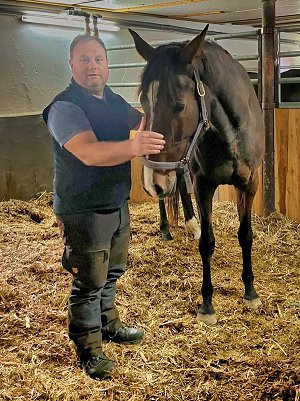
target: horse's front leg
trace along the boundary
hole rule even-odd
[[[193,235],[195,239],[199,239],[200,237],[201,230],[200,229],[199,224],[195,216],[192,201],[191,196],[187,191],[187,189],[183,173],[178,173],[177,176],[177,183],[182,203],[183,210],[185,221],[185,223],[187,231]]]
[[[198,316],[203,323],[210,325],[216,324],[217,320],[216,315],[212,303],[213,289],[211,277],[211,260],[215,247],[215,239],[212,226],[212,201],[215,190],[215,187],[208,186],[204,183],[197,180],[194,186],[194,189],[198,207],[201,218],[201,237],[199,243],[199,251],[202,259],[203,271],[203,278],[201,291],[203,302],[200,307]]]
[[[173,240],[173,238],[171,234],[170,235],[169,225],[164,199],[159,199],[160,220],[160,226],[161,236],[163,241],[168,241]]]
[[[246,190],[243,190],[236,188],[237,200],[237,206],[240,223],[238,234],[239,243],[242,249],[243,263],[242,279],[245,287],[244,302],[249,309],[256,309],[261,303],[260,299],[253,285],[254,279],[252,268],[252,247],[253,237],[251,221],[251,212],[254,198],[258,185],[258,176],[256,171],[251,178]]]

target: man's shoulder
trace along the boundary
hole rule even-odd
[[[56,95],[53,100],[52,103],[59,101],[64,101],[77,104],[81,99],[82,97],[79,92],[75,90],[69,86],[63,91]]]
[[[77,91],[73,89],[71,85],[70,84],[67,88],[55,96],[53,100],[50,103],[43,111],[43,117],[46,123],[47,123],[48,115],[51,108],[54,103],[61,102],[66,102],[74,104],[80,107],[82,100],[80,95]]]
[[[67,100],[58,100],[54,102],[51,105],[49,112],[49,118],[52,112],[56,114],[58,113],[70,115],[74,115],[74,117],[77,113],[81,113],[83,112],[82,108],[73,102],[71,102]]]

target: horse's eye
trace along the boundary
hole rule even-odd
[[[185,107],[185,104],[181,103],[176,103],[176,105],[174,107],[174,113],[179,113],[183,111]]]

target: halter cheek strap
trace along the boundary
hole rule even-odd
[[[200,79],[199,72],[196,70],[194,70],[194,74],[196,82],[197,91],[200,98],[201,112],[201,118],[198,124],[197,128],[195,132],[192,140],[183,157],[180,161],[174,162],[157,162],[149,160],[148,157],[142,156],[141,160],[144,166],[150,168],[154,170],[176,170],[183,169],[183,173],[188,193],[193,193],[193,187],[190,174],[190,158],[196,143],[199,137],[201,132],[205,132],[209,128],[209,124],[204,96],[205,96],[205,89],[203,83]]]

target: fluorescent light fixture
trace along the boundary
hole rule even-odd
[[[23,23],[24,22],[32,23],[51,26],[56,26],[77,29],[81,29],[83,32],[85,25],[83,17],[68,17],[54,16],[28,15],[22,15],[21,19]],[[116,32],[121,31],[119,27],[108,21],[104,23],[102,22],[98,23],[98,27],[99,31],[105,31]]]

